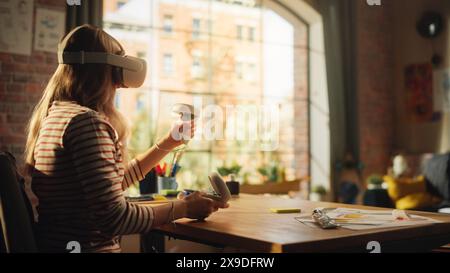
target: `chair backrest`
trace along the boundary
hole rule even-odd
[[[13,253],[18,252],[37,252],[37,249],[32,226],[32,218],[30,218],[30,212],[28,207],[27,209],[28,200],[25,200],[22,188],[18,181],[19,177],[15,164],[14,159],[10,154],[0,152],[0,200],[1,204],[0,209],[0,214],[2,226],[3,241],[6,245],[6,250]]]
[[[6,225],[4,218],[5,219],[3,211],[2,202],[0,197],[0,253],[9,253],[9,244],[7,240]]]
[[[428,182],[428,190],[433,193],[439,195],[446,201],[450,201],[450,179],[449,175],[450,171],[450,152],[445,154],[436,154],[429,160],[427,162],[424,169],[424,174]]]

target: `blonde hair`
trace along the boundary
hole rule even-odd
[[[114,80],[112,66],[105,64],[59,64],[56,70],[50,79],[46,87],[40,100],[35,107],[31,118],[27,128],[27,138],[25,150],[25,170],[29,175],[34,168],[35,161],[34,158],[34,152],[42,122],[47,115],[50,107],[54,101],[74,101],[80,105],[90,108],[106,116],[117,132],[121,142],[125,144],[128,133],[128,129],[124,117],[115,109],[114,104],[115,91],[118,85]],[[65,51],[69,52],[74,51],[81,51],[104,52],[122,55],[124,54],[123,48],[118,41],[99,28],[89,25],[84,25],[69,38]],[[126,160],[126,151],[125,146],[121,146],[124,147],[122,153]]]

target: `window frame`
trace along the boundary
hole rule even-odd
[[[169,36],[173,35],[174,27],[174,18],[172,14],[164,14],[163,17],[163,27],[162,27],[164,35]],[[166,23],[171,22],[168,24]]]
[[[240,24],[236,26],[236,41],[236,42],[250,40],[250,41],[255,40],[256,36],[256,32],[254,28],[248,27],[244,24]],[[202,31],[202,25],[203,19],[196,17],[198,18],[193,17],[192,20],[192,36],[191,36],[194,40],[198,40],[204,37]],[[192,151],[188,150],[187,153],[193,153],[208,152],[212,158],[213,154],[213,149],[208,149],[204,150],[196,150]],[[241,75],[242,73],[241,79],[245,80],[244,79],[243,75],[248,65],[244,63],[241,63],[242,69]],[[196,57],[199,58],[196,66],[201,70],[202,64],[201,57]],[[172,65],[170,71],[173,71],[170,74],[175,70],[174,59],[172,54],[171,61]],[[208,35],[208,39],[211,34],[212,25],[209,27]],[[182,32],[183,30],[172,29],[172,33],[178,32],[178,31]],[[210,93],[198,94],[204,96],[212,95]],[[157,92],[163,93],[169,90],[160,90]],[[251,36],[250,31],[254,32]],[[248,37],[244,36],[248,33]],[[197,23],[194,23],[195,19]],[[237,30],[240,27],[240,31]],[[211,92],[211,90],[208,91]]]
[[[192,38],[193,40],[197,40],[201,39],[202,34],[200,33],[202,32],[201,29],[202,22],[201,18],[195,17],[193,17],[192,20]]]
[[[175,73],[174,57],[172,53],[163,53],[163,73],[165,77],[172,77]]]

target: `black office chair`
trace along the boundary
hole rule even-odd
[[[437,207],[433,207],[432,210],[441,212],[448,213],[450,206],[450,153],[446,153],[444,154],[437,154],[427,161],[424,168],[424,173],[427,183],[427,190],[433,194],[442,197],[443,201]]]
[[[14,157],[10,154],[6,152],[0,152],[0,220],[1,228],[0,232],[2,236],[0,243],[4,243],[0,249],[4,252],[12,253],[23,252],[37,252],[36,244],[33,231],[33,222],[31,206],[25,194],[23,186],[23,178],[18,174]]]

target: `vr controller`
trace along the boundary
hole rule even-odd
[[[205,197],[207,197],[217,201],[225,203],[231,198],[231,194],[228,188],[223,180],[220,175],[214,172],[212,172],[208,177],[210,181],[210,183],[214,190],[214,192],[210,194],[205,194]],[[184,191],[187,195],[195,191],[189,190]]]

